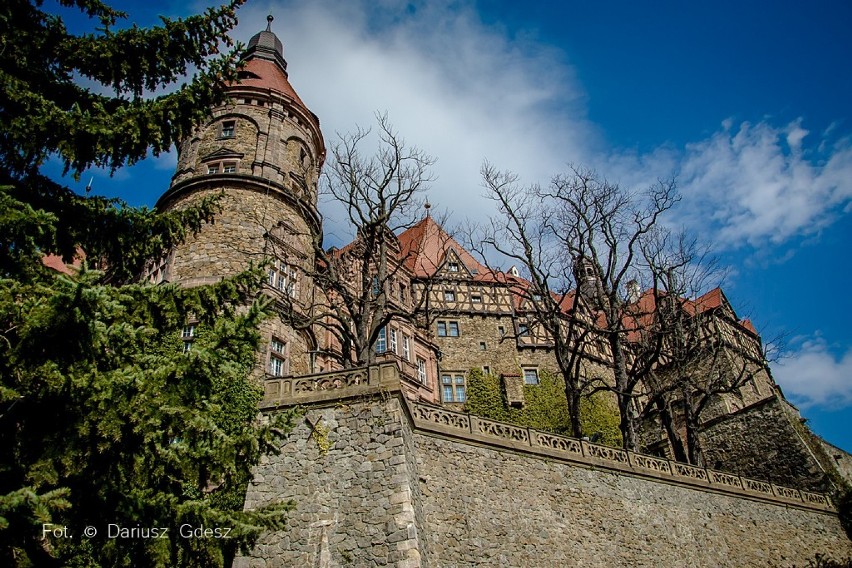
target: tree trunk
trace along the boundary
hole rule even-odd
[[[569,406],[569,414],[572,431],[573,436],[580,438],[584,436],[584,434],[580,418],[580,403],[581,397],[577,388],[566,389],[566,395]]]
[[[610,345],[612,350],[616,392],[620,416],[620,427],[624,448],[635,452],[637,445],[634,416],[632,410],[632,396],[627,392],[629,383],[626,367],[626,360],[622,348],[620,338],[617,332],[612,332],[610,336]]]
[[[698,424],[697,417],[694,411],[693,400],[691,390],[688,386],[683,389],[684,413],[689,463],[696,466],[703,466],[703,452],[701,451],[700,442],[698,438]]]
[[[672,415],[670,402],[660,399],[657,400],[656,404],[660,414],[660,419],[663,426],[672,449],[675,461],[689,463],[686,451],[684,447],[683,442],[674,425],[674,421]]]

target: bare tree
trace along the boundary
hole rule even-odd
[[[584,435],[580,409],[581,399],[604,387],[605,383],[601,377],[587,375],[582,363],[594,357],[594,325],[590,322],[591,312],[583,297],[576,294],[576,278],[572,263],[568,262],[552,233],[551,210],[542,206],[540,188],[520,188],[516,174],[497,170],[493,165],[486,163],[480,169],[488,197],[497,203],[501,216],[478,230],[469,231],[468,245],[488,267],[490,253],[494,252],[523,267],[526,279],[514,278],[489,266],[495,277],[507,285],[537,329],[532,330],[533,336],[540,330],[552,344],[557,365],[563,378],[573,434],[578,437]],[[504,340],[512,339],[517,340],[516,336],[508,335]]]
[[[317,287],[327,295],[327,301],[316,304],[310,317],[295,323],[303,327],[316,326],[329,330],[339,343],[340,353],[329,353],[339,358],[344,366],[358,366],[375,362],[375,352],[373,347],[385,325],[394,318],[412,318],[413,309],[403,303],[394,291],[399,289],[399,280],[405,276],[396,233],[412,225],[422,205],[421,196],[431,179],[430,168],[435,160],[420,149],[408,146],[390,124],[386,115],[377,115],[379,148],[373,156],[364,153],[364,146],[370,139],[371,129],[358,128],[352,133],[341,135],[330,151],[331,158],[324,168],[320,190],[344,209],[355,232],[355,242],[342,249],[324,249],[322,232],[311,235],[316,259],[316,270],[310,275]]]
[[[580,397],[592,390],[607,388],[615,393],[620,411],[620,425],[624,446],[631,450],[637,447],[635,399],[637,385],[655,364],[650,355],[639,361],[632,355],[630,341],[642,320],[627,292],[627,283],[641,272],[641,244],[659,223],[661,216],[679,200],[673,181],[661,181],[641,193],[632,193],[599,178],[591,171],[573,167],[568,174],[555,176],[547,188],[536,186],[519,189],[514,174],[499,171],[487,163],[482,169],[485,186],[490,197],[497,203],[504,222],[494,221],[488,238],[483,240],[497,251],[523,263],[531,283],[529,293],[533,294],[536,318],[553,340],[557,361],[566,383],[566,393],[576,415]],[[609,385],[582,377],[580,362],[594,353],[605,356],[614,376]],[[572,417],[576,429],[578,420]]]
[[[636,331],[631,342],[633,361],[630,374],[641,379],[645,397],[639,420],[646,421],[651,415],[659,419],[677,461],[697,463],[697,428],[687,427],[686,441],[681,437],[675,422],[680,419],[691,425],[697,425],[692,411],[695,391],[686,385],[682,367],[702,361],[708,374],[716,369],[713,360],[706,357],[712,352],[711,335],[706,327],[705,314],[690,298],[696,298],[710,281],[717,281],[723,277],[717,260],[709,254],[709,249],[700,247],[694,237],[689,237],[685,232],[675,233],[659,227],[648,233],[641,245],[646,275],[651,279],[651,288],[635,305]]]
[[[707,296],[697,296],[709,280],[718,281],[721,274],[714,260],[708,257],[705,251],[698,253],[694,241],[687,242],[681,236],[676,247],[665,249],[659,247],[645,256],[654,279],[654,317],[648,328],[647,337],[656,336],[655,340],[662,345],[662,351],[656,365],[645,381],[649,397],[643,415],[654,405],[663,423],[676,458],[697,465],[704,465],[700,433],[702,416],[721,396],[736,393],[759,373],[766,370],[767,358],[758,335],[746,330],[724,303],[719,289],[712,291],[717,297],[711,301]],[[674,419],[682,421],[684,438],[667,425]],[[669,250],[667,256],[661,250]]]

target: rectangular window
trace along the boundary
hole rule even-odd
[[[442,380],[443,402],[454,402],[453,394],[452,377],[451,375],[442,375]]]
[[[454,291],[453,291],[448,290],[444,291],[444,301],[451,302],[455,302],[456,298],[456,295]]]
[[[287,372],[286,349],[286,344],[282,341],[273,337],[270,342],[269,374],[276,377],[284,376]]]
[[[450,321],[448,324],[448,333],[450,337],[459,337],[459,326],[458,322],[454,321]]]
[[[224,163],[223,166],[223,173],[235,173],[236,171],[236,163]]]
[[[275,268],[270,269],[268,277],[268,281],[269,285],[275,287],[279,290],[292,298],[297,298],[297,272],[295,267],[287,264],[282,261],[278,261]]]
[[[224,138],[233,138],[235,135],[235,121],[224,121],[222,124],[220,137]]]
[[[437,324],[437,335],[440,337],[446,337],[447,335],[447,327],[446,322],[442,321],[438,321]]]
[[[472,294],[471,297],[471,301],[474,303],[482,303],[482,298],[481,294]]]
[[[498,329],[499,335],[502,337],[506,336],[505,335],[505,330],[504,326],[499,326]]]
[[[454,375],[448,374],[443,374],[441,377],[443,402],[454,403],[462,403],[466,400],[465,383],[465,379],[463,375],[459,374]]]
[[[529,329],[527,324],[520,324],[519,322],[518,327],[518,334],[520,337],[524,337],[529,335]]]
[[[480,342],[479,345],[479,349],[483,351],[485,351],[487,348],[486,342]]]
[[[384,353],[387,349],[387,343],[386,328],[382,327],[379,332],[375,345],[375,349],[376,353]]]
[[[207,173],[210,174],[217,174],[219,171],[219,164],[212,164],[207,166]]]
[[[523,371],[525,384],[534,385],[538,385],[539,381],[538,368],[524,368]]]
[[[482,371],[484,375],[489,375],[491,374],[491,370],[489,365],[488,367],[487,365],[482,367]]]
[[[399,298],[400,302],[404,303],[406,301],[407,293],[407,289],[406,285],[400,283],[399,288]]]
[[[390,351],[396,354],[398,353],[397,346],[398,348],[397,337],[397,330],[392,328],[389,335],[390,343],[389,341]]]
[[[451,272],[458,272],[459,270],[459,266],[458,262],[449,262],[448,265],[448,271]]]
[[[408,335],[403,335],[403,342],[402,346],[403,354],[403,358],[407,361],[411,361],[410,354],[410,339]]]
[[[455,375],[455,402],[465,402],[466,398],[465,387],[465,381],[464,376],[460,375]]]
[[[195,337],[196,329],[194,324],[190,324],[183,327],[181,334],[183,341],[183,352],[185,353],[189,352],[192,348]]]
[[[283,376],[285,373],[284,369],[285,367],[285,362],[281,358],[274,356],[270,356],[270,368],[269,370],[271,375],[277,377]]]
[[[378,276],[373,276],[372,279],[372,295],[374,296],[378,296],[380,292],[379,280]]]
[[[423,359],[418,357],[417,360],[418,379],[421,384],[427,384],[426,361]]]

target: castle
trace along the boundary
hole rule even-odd
[[[850,554],[829,501],[822,495],[829,487],[828,470],[844,472],[850,456],[811,437],[775,384],[761,356],[759,336],[748,321],[741,322],[719,288],[691,302],[694,310],[710,314],[728,350],[753,368],[747,380],[715,400],[701,427],[708,469],[675,463],[660,432],[651,427],[644,442],[653,457],[474,417],[463,412],[471,368],[500,379],[506,402],[520,408],[545,371],[555,371],[552,344],[531,319],[530,298],[516,292],[523,281],[514,269],[498,273],[481,264],[427,213],[419,223],[387,239],[393,271],[366,284],[357,277],[359,241],[317,258],[316,240],[323,232],[317,207],[318,181],[327,153],[319,122],[290,85],[281,40],[268,27],[250,40],[237,83],[228,86],[229,102],[212,110],[212,118],[183,143],[172,184],[156,205],[161,209],[181,208],[212,195],[221,195],[222,210],[212,222],[150,268],[149,279],[193,286],[235,275],[253,263],[270,262],[266,289],[281,313],[263,325],[258,377],[265,389],[264,412],[295,404],[306,405],[306,422],[295,430],[278,458],[270,458],[258,469],[245,506],[294,497],[299,505],[288,532],[267,536],[243,565],[346,565],[448,566],[477,564],[515,566],[601,563],[607,554],[621,554],[616,564],[684,563],[683,547],[687,542],[722,543],[732,556],[709,550],[701,552],[699,564],[734,565],[805,558],[802,549]],[[387,308],[385,320],[363,324],[372,329],[366,367],[352,368],[349,348],[334,331],[343,299],[317,283],[317,265],[331,262],[351,268],[350,289],[362,298],[381,297]],[[762,526],[772,545],[729,525],[730,515]],[[607,355],[603,347],[582,362],[588,373],[607,374]],[[184,330],[185,349],[191,349],[195,329],[190,321]],[[650,546],[639,545],[639,534],[658,539]],[[667,532],[660,522],[680,527]],[[632,546],[612,548],[635,538]],[[638,516],[631,503],[647,513]],[[601,527],[608,518],[615,528]]]

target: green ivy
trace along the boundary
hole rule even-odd
[[[580,421],[584,432],[591,436],[600,433],[599,443],[614,447],[622,447],[622,438],[620,428],[620,416],[614,398],[608,392],[599,392],[582,398],[580,404]]]
[[[499,378],[490,374],[485,374],[479,369],[471,369],[467,376],[467,400],[465,406],[466,411],[478,416],[565,435],[572,435],[570,419],[563,381],[560,376],[545,369],[540,374],[538,385],[524,385],[524,405],[521,409],[509,406]],[[601,432],[600,443],[620,447],[621,443],[618,410],[605,393],[598,393],[582,400],[581,406],[581,421],[586,432],[590,433]]]

